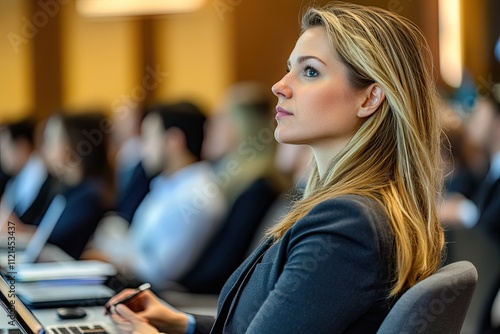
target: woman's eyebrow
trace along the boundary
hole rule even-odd
[[[310,55],[307,55],[303,56],[299,56],[297,59],[297,63],[300,64],[307,60],[312,59],[314,59],[320,62],[326,66],[326,63],[319,58],[315,56]],[[291,61],[289,59],[287,62],[288,67],[292,66],[291,65]]]

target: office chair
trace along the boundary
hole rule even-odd
[[[459,261],[467,261],[472,263],[476,269],[480,278],[476,286],[461,332],[463,334],[467,334],[486,333],[492,330],[492,306],[495,298],[500,288],[500,247],[500,243],[489,234],[477,228],[467,229],[463,229],[450,229],[445,232],[447,244],[447,259],[448,263],[453,263]]]
[[[376,334],[414,334],[418,333],[435,334],[459,334],[478,279],[476,268],[469,261],[454,262],[442,268],[435,273],[417,284],[405,292],[395,304],[383,322]]]

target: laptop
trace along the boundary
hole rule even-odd
[[[0,275],[0,303],[2,307],[6,312],[7,321],[9,326],[1,329],[2,333],[15,334],[102,334],[113,333],[114,331],[108,324],[96,322],[97,323],[73,322],[65,324],[47,326],[43,326],[37,318],[33,314],[14,294],[15,288],[15,280],[10,281],[8,276],[7,281]],[[13,328],[17,325],[18,329]]]
[[[14,272],[16,264],[25,263],[34,263],[41,253],[54,228],[66,206],[66,201],[65,197],[61,195],[57,195],[53,200],[50,205],[35,232],[24,250],[18,250],[16,246],[15,235],[15,227],[12,233],[13,243],[13,249],[5,250],[0,254],[0,267],[7,271],[10,269]],[[9,228],[7,233],[11,233]]]

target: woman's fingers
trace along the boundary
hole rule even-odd
[[[130,334],[133,332],[134,328],[133,324],[129,321],[124,318],[120,315],[116,313],[114,313],[110,315],[115,325],[118,333],[123,334]]]
[[[144,318],[142,317],[137,316],[136,313],[131,310],[126,306],[124,304],[120,304],[115,307],[115,312],[120,316],[126,320],[130,322],[135,323],[139,321],[144,323]]]
[[[139,312],[147,310],[149,304],[151,304],[155,297],[150,291],[146,291],[138,292],[138,290],[132,289],[126,289],[110,299],[105,305],[105,315],[113,312],[114,305],[123,304],[125,305],[134,312]]]
[[[119,293],[109,299],[105,305],[106,308],[108,308],[112,305],[137,292],[136,291],[135,289],[126,289],[124,290],[123,290]]]
[[[157,329],[149,325],[147,321],[143,317],[139,316],[123,304],[118,304],[115,309],[116,315],[113,316],[117,317],[117,327],[120,333],[125,334],[132,334],[136,333],[149,334],[156,334],[158,333]]]

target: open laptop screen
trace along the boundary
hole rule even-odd
[[[8,323],[12,325],[16,324],[25,334],[42,334],[44,333],[42,325],[36,318],[16,296],[15,293],[15,280],[14,278],[6,275],[6,280],[0,276],[0,295],[1,305],[7,313]]]

